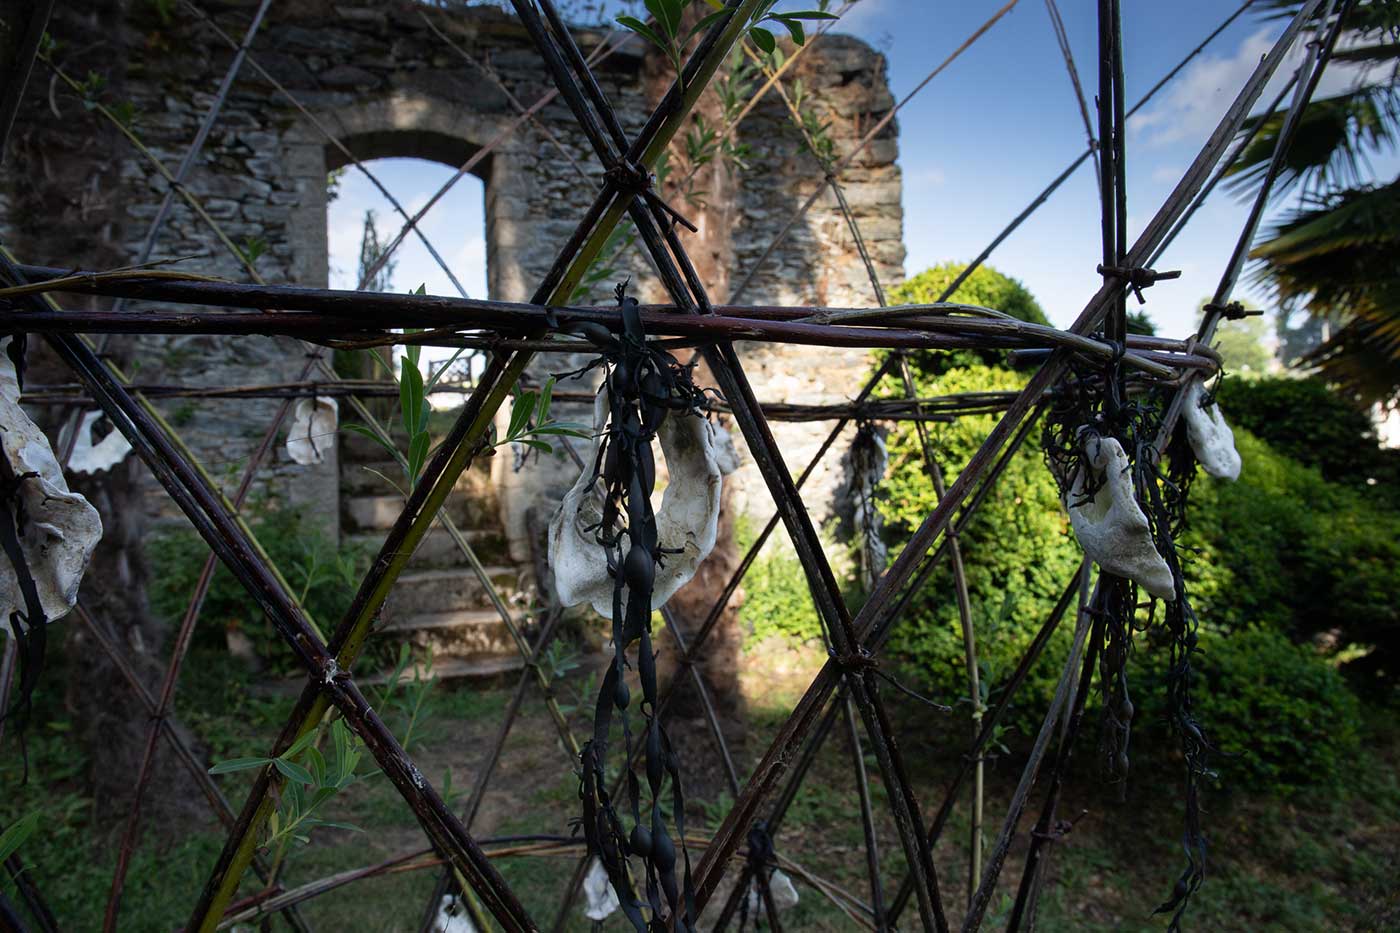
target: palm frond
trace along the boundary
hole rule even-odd
[[[1385,186],[1348,189],[1329,196],[1315,196],[1272,228],[1268,237],[1250,252],[1258,264],[1252,274],[1282,308],[1306,310],[1312,316],[1335,322],[1341,329],[1306,361],[1373,400],[1392,397],[1400,379],[1400,183],[1399,179]]]

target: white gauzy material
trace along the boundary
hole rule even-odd
[[[25,521],[19,530],[20,544],[48,621],[67,615],[75,602],[86,566],[103,531],[98,511],[82,496],[70,491],[47,439],[19,405],[20,391],[16,374],[8,355],[9,337],[0,341],[0,443],[12,472],[18,479],[18,497]],[[0,620],[9,620],[13,611],[26,612],[14,566],[6,559],[0,559]]]
[[[583,883],[583,891],[585,896],[584,913],[589,920],[602,921],[620,907],[620,902],[603,866],[598,858],[593,858]]]
[[[669,478],[656,517],[659,547],[668,551],[656,572],[652,595],[652,609],[659,608],[693,576],[716,542],[722,475],[737,466],[738,458],[731,442],[725,445],[726,432],[698,415],[669,413],[657,431]],[[548,558],[554,573],[557,595],[566,607],[588,602],[601,616],[612,617],[614,585],[607,566],[607,555],[591,531],[601,520],[603,500],[602,483],[592,475],[610,412],[605,390],[595,400],[595,430],[598,438],[580,476],[564,498],[549,527]]]
[[[1089,470],[1080,470],[1074,477],[1064,501],[1076,536],[1086,555],[1105,571],[1134,580],[1151,594],[1165,600],[1175,597],[1173,574],[1153,544],[1149,523],[1134,495],[1128,459],[1116,438],[1095,436],[1085,439]],[[1103,483],[1091,499],[1085,501],[1090,469],[1095,481]]]
[[[114,430],[94,445],[92,429],[103,413],[99,410],[91,410],[83,413],[76,426],[76,433],[68,463],[69,469],[77,473],[92,474],[109,470],[120,462],[131,450],[131,446],[122,433]],[[60,433],[59,447],[63,448],[67,446],[70,435],[71,421]]]
[[[323,464],[326,452],[333,446],[337,429],[338,403],[332,398],[304,398],[297,401],[293,413],[293,418],[286,442],[286,452],[293,461],[302,465]]]
[[[1231,481],[1237,480],[1241,470],[1242,462],[1234,443],[1233,431],[1225,421],[1217,403],[1212,403],[1207,409],[1201,406],[1204,387],[1200,381],[1192,381],[1188,390],[1184,413],[1189,441],[1196,459],[1210,476]]]
[[[884,571],[888,563],[888,550],[881,535],[882,521],[881,516],[874,503],[875,495],[884,477],[888,462],[887,444],[879,432],[872,430],[859,432],[850,452],[852,471],[850,483],[853,497],[853,533],[860,546],[860,558],[867,580],[870,584]]]
[[[449,894],[444,895],[432,924],[431,933],[479,933],[456,896]]]
[[[776,910],[785,911],[797,905],[799,901],[799,895],[789,876],[779,869],[774,869],[769,880],[769,887]],[[748,896],[748,910],[752,916],[759,916],[762,906],[757,879],[751,886]]]

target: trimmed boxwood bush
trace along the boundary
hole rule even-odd
[[[1357,747],[1361,725],[1358,701],[1336,669],[1307,647],[1294,644],[1277,631],[1259,626],[1232,632],[1203,631],[1194,663],[1193,710],[1220,754],[1212,760],[1222,789],[1287,793],[1299,787],[1313,786],[1335,779]],[[1153,676],[1153,650],[1145,648],[1136,655],[1138,712],[1137,731],[1148,734],[1159,747],[1169,741],[1160,675]]]

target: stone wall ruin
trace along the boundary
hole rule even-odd
[[[456,167],[484,145],[497,147],[474,170],[485,184],[489,288],[494,298],[527,299],[601,183],[601,171],[567,107],[556,97],[537,116],[590,176],[584,181],[532,123],[512,128],[517,113],[505,93],[429,30],[428,18],[528,105],[552,88],[547,73],[517,20],[493,6],[448,10],[411,1],[285,0],[272,6],[186,185],[233,245],[257,248],[256,269],[270,283],[327,284],[327,173],[347,163],[321,132],[325,128],[360,159],[415,156]],[[109,269],[133,261],[168,185],[147,159],[40,64],[19,116],[0,190],[0,238],[25,263]],[[163,18],[154,3],[102,0],[57,13],[54,61],[75,76],[102,75],[101,101],[130,108],[130,130],[171,172],[184,156],[234,51],[184,5]],[[823,179],[777,96],[770,93],[742,124],[738,136],[753,151],[747,170],[712,173],[708,205],[690,212],[703,229],[692,241],[715,300],[723,300]],[[866,272],[829,190],[756,274],[745,303],[867,306],[875,303]],[[294,381],[307,361],[293,340],[177,336],[111,341],[136,381],[208,386]],[[842,155],[893,105],[882,56],[854,38],[833,34],[820,38],[794,69]],[[760,400],[780,402],[835,403],[853,395],[871,364],[864,351],[744,346],[741,355]],[[903,279],[902,214],[896,131],[893,122],[840,176],[885,287]],[[161,401],[165,413],[228,489],[274,414],[277,400]],[[362,490],[345,490],[335,456],[318,468],[293,465],[278,445],[259,483],[305,506],[335,536],[373,504],[350,505]],[[659,92],[666,65],[634,38],[596,67],[600,82],[629,133],[639,129]],[[572,466],[513,473],[506,457],[496,457],[493,494],[514,562],[526,561],[527,512],[572,479]],[[195,257],[178,268],[244,281],[248,277],[220,237],[178,196],[151,257]],[[804,467],[829,425],[774,423],[774,432],[791,469]],[[199,7],[229,35],[240,39],[257,4],[251,0],[204,0]],[[734,504],[764,522],[772,509],[762,480],[750,463],[739,473]],[[808,485],[807,500],[819,521],[828,518],[840,459],[833,455]],[[629,270],[643,300],[664,297],[639,252]],[[580,28],[576,38],[586,55],[613,33]],[[151,508],[160,517],[174,514],[152,483]],[[303,114],[267,77],[275,78],[307,110]]]

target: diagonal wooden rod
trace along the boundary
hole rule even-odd
[[[529,362],[529,353],[493,357],[479,386],[439,448],[390,533],[330,647],[350,664],[357,656],[380,605],[463,469],[468,465],[498,409]],[[684,93],[672,88],[653,118],[654,131],[645,155],[652,160],[665,147],[728,50],[756,0],[746,0],[712,28],[687,68],[689,84]],[[240,819],[239,830],[231,836],[195,916],[215,919],[227,904],[253,850],[257,831],[271,814],[269,769],[263,769]],[[605,210],[611,196],[605,189],[571,237],[536,295],[536,303],[556,303],[568,296],[618,219]],[[286,748],[296,736],[318,723],[326,708],[325,698],[309,687],[301,698],[276,748]]]
[[[430,838],[472,883],[491,912],[509,929],[528,929],[528,916],[474,842],[417,769],[345,671],[339,669],[309,621],[265,561],[260,560],[249,537],[243,531],[234,512],[172,440],[164,428],[129,395],[122,384],[85,343],[74,337],[49,337],[49,344],[77,375],[196,528],[276,626],[323,692],[334,702],[413,809]],[[7,256],[0,255],[0,268],[9,282],[23,280]]]
[[[808,574],[809,585],[837,657],[849,657],[856,648],[855,633],[837,583],[808,516],[732,348],[723,342],[703,352],[722,391],[734,409],[735,418],[776,502],[781,503],[788,529]],[[926,924],[945,929],[934,869],[926,847],[918,809],[878,694],[874,689],[874,674],[867,669],[852,678],[852,688],[889,787],[896,820],[909,862],[921,868],[920,907]],[[671,225],[659,232],[656,221],[641,196],[635,195],[629,207],[639,235],[651,253],[674,300],[689,314],[711,313],[705,291]],[[593,119],[587,105],[603,113],[611,109],[588,80],[581,91],[538,21],[538,14],[526,0],[514,0],[517,10],[554,75],[555,81],[604,162],[616,162],[617,156],[609,142],[619,142],[620,128],[609,127],[615,138],[610,141]]]
[[[1076,102],[1086,135],[1087,150],[1092,152],[1096,150],[1097,144],[1085,96],[1067,33],[1057,3],[1053,0],[1045,0],[1045,4],[1055,38],[1065,64]]]
[[[3,88],[0,92],[0,163],[3,163],[7,141],[24,94],[54,6],[54,0],[38,0],[32,3],[24,23],[24,32],[9,68]],[[18,23],[12,19],[8,28],[18,30]]]
[[[1078,618],[1072,646],[1053,699],[1033,746],[1005,817],[1002,829],[992,848],[981,883],[970,904],[961,928],[964,933],[973,933],[980,928],[985,911],[1038,772],[1055,725],[1062,715],[1069,715],[1069,693],[1075,682],[1075,674],[1080,670],[1082,658],[1084,672],[1091,672],[1095,658],[1094,650],[1086,650],[1086,641],[1093,613],[1081,613]],[[1102,624],[1097,619],[1092,626],[1097,630]]]
[[[891,621],[887,607],[896,591],[910,578],[922,556],[946,527],[959,504],[1044,391],[1062,373],[1067,354],[1056,350],[994,429],[950,488],[947,495],[911,538],[909,545],[876,585],[875,590],[855,620],[861,638]],[[703,905],[717,882],[717,868],[726,862],[757,813],[757,805],[781,776],[792,748],[800,743],[810,724],[833,687],[836,674],[833,663],[826,664],[754,770],[748,784],[717,833],[715,844],[708,851],[697,872],[697,896]],[[1126,260],[1129,265],[1140,264],[1197,193],[1296,36],[1303,23],[1314,11],[1321,0],[1309,0],[1258,66],[1180,182],[1145,229]],[[1109,303],[1128,284],[1111,275],[1089,302],[1071,329],[1085,334],[1098,324]]]
[[[119,845],[117,862],[110,887],[104,919],[104,932],[111,933],[116,930],[126,875],[136,848],[145,793],[152,775],[157,745],[163,732],[161,723],[169,714],[184,659],[216,569],[217,557],[212,552],[204,564],[176,635],[161,687],[158,702],[149,725],[125,826]],[[249,460],[232,501],[233,509],[240,509],[251,488],[252,482],[278,434],[282,423],[291,409],[291,399],[280,403],[272,422]],[[304,378],[312,367],[314,360],[308,359],[300,376]]]
[[[853,705],[848,692],[842,698],[847,743],[850,751],[859,802],[868,876],[871,892],[871,905],[873,917],[877,931],[888,930],[885,914],[883,886],[881,881],[878,838],[875,825],[867,772]]]

